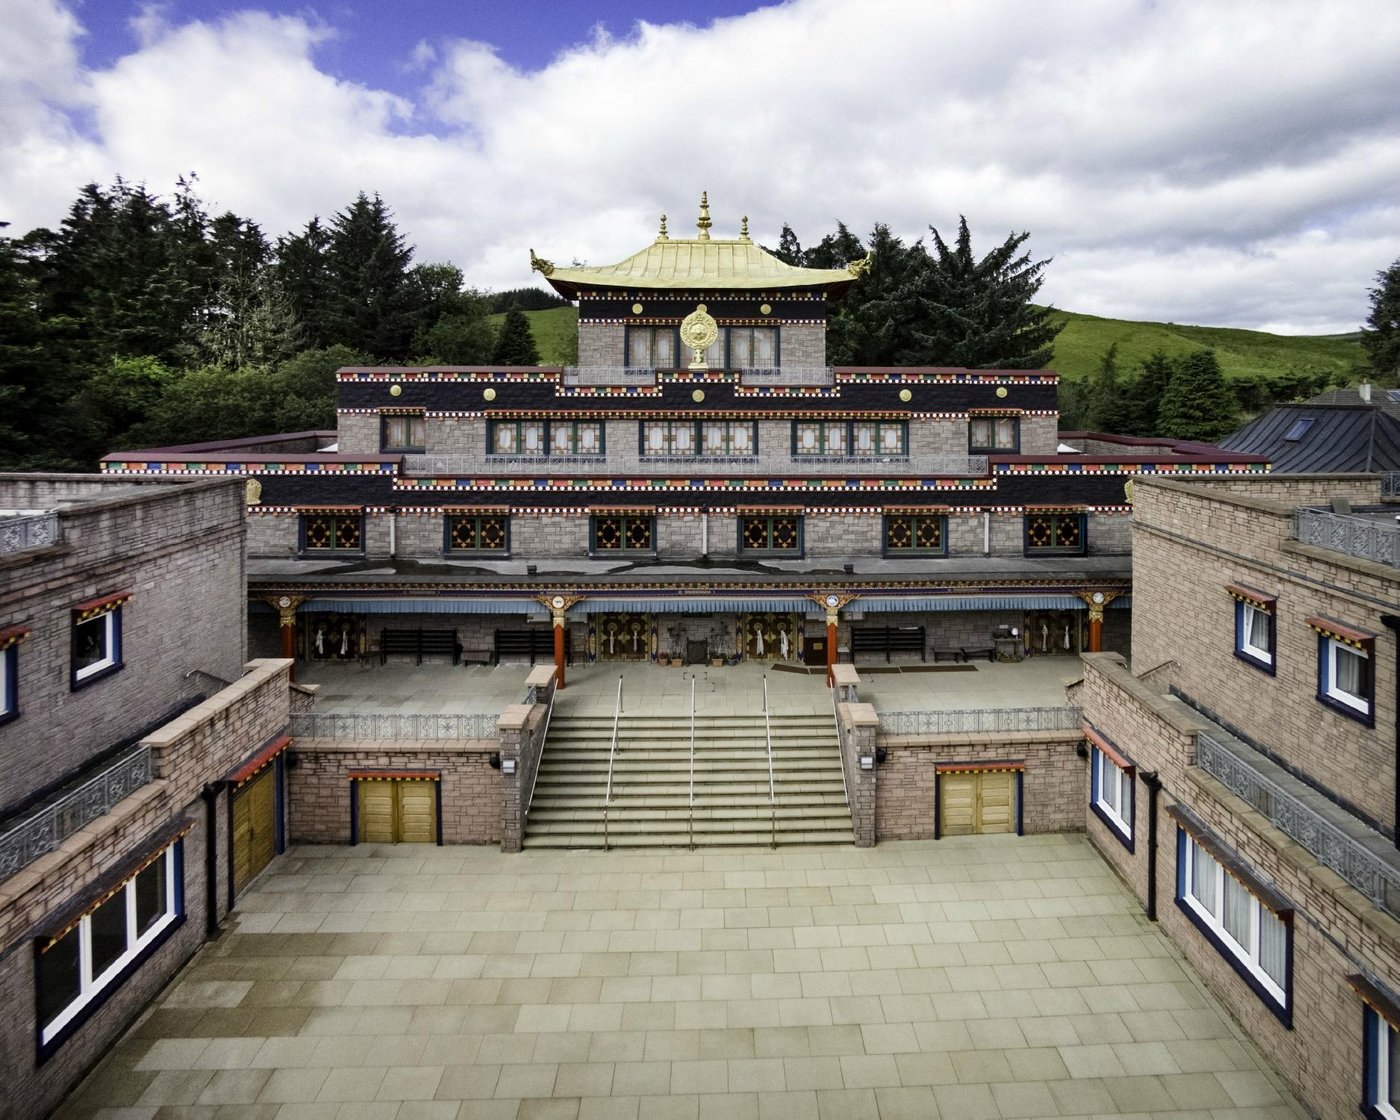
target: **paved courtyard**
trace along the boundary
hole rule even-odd
[[[66,1118],[529,1118],[721,1118],[731,1120],[1105,1116],[1204,1118],[1302,1117],[1302,1113],[1081,836],[961,838],[847,849],[668,853],[529,852],[509,857],[488,849],[361,846],[294,849],[245,896],[223,939],[206,947],[59,1113]]]

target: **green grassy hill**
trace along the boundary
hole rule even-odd
[[[1144,360],[1159,349],[1171,356],[1205,348],[1213,349],[1226,377],[1270,376],[1305,370],[1324,370],[1350,376],[1356,367],[1366,365],[1366,356],[1356,336],[1285,336],[1239,329],[1116,320],[1068,312],[1055,313],[1066,324],[1056,340],[1053,368],[1069,379],[1092,374],[1109,345],[1117,344],[1117,362],[1120,372],[1135,372]]]
[[[1056,341],[1053,368],[1068,378],[1082,378],[1097,368],[1102,354],[1115,342],[1118,346],[1117,358],[1120,371],[1131,374],[1158,348],[1170,356],[1212,347],[1227,377],[1270,376],[1305,370],[1325,370],[1348,376],[1348,380],[1360,380],[1351,372],[1367,363],[1357,336],[1284,336],[1239,329],[1128,321],[1057,311],[1065,325]],[[567,364],[576,360],[572,343],[577,331],[577,310],[570,306],[526,313],[544,364]],[[491,317],[498,327],[504,315]]]

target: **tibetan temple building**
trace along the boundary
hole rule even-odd
[[[557,659],[559,680],[571,661],[762,659],[829,666],[839,659],[969,659],[1127,648],[1129,639],[1131,487],[1135,476],[1264,473],[1268,460],[1200,444],[1058,432],[1057,374],[1043,370],[827,366],[827,308],[862,278],[869,260],[838,269],[793,268],[750,240],[745,219],[736,238],[714,238],[704,200],[694,237],[673,239],[662,226],[652,243],[612,266],[561,268],[531,253],[532,267],[578,308],[578,367],[342,368],[336,430],[109,454],[106,474],[239,476],[247,481],[250,653],[326,660],[412,652],[411,643],[481,661]]]

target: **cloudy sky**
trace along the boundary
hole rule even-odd
[[[209,0],[0,0],[0,215],[15,233],[59,222],[81,184],[121,175],[167,194],[178,174],[196,172],[204,199],[258,221],[273,236],[340,209],[361,190],[382,194],[422,260],[452,260],[481,288],[531,284],[528,249],[559,261],[613,262],[649,242],[664,211],[676,236],[692,230],[699,191],[709,190],[716,236],[733,235],[744,213],[757,240],[773,245],[784,221],[813,243],[842,220],[862,235],[880,220],[910,240],[968,217],[977,249],[989,249],[1012,231],[1030,230],[1033,255],[1053,258],[1041,296],[1065,309],[1117,317],[1312,333],[1351,331],[1364,319],[1373,274],[1400,256],[1400,2],[1384,0],[797,0],[769,5],[737,0],[250,0],[249,7]]]

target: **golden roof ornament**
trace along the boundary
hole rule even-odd
[[[667,229],[667,215],[661,214],[660,221],[659,232],[656,240],[659,242],[669,241],[669,237]]]
[[[700,203],[700,214],[697,220],[697,240],[706,241],[710,240],[709,230],[712,225],[709,209],[707,191],[703,191]]]
[[[532,270],[541,272],[546,277],[551,276],[554,271],[554,266],[552,262],[543,258],[537,257],[532,247],[530,251]]]
[[[873,260],[873,251],[867,253],[865,257],[859,260],[849,262],[847,266],[847,271],[854,277],[860,277],[868,273],[871,267]]]
[[[740,240],[745,241],[750,241],[748,225],[749,219],[747,215],[743,215],[741,219]]]
[[[682,344],[693,350],[693,359],[688,369],[695,370],[705,370],[709,368],[704,354],[718,337],[718,327],[714,318],[708,314],[706,305],[702,303],[697,305],[696,309],[683,319],[679,328],[679,334]]]

